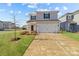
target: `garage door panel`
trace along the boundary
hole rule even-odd
[[[37,24],[37,32],[57,32],[58,30],[58,24]]]

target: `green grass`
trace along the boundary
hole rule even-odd
[[[65,32],[65,31],[61,34],[65,34],[64,35],[69,37],[75,40],[79,40],[79,34],[70,32]]]
[[[3,31],[5,32],[0,32],[0,56],[19,56],[23,55],[25,51],[28,47],[34,38],[36,36],[32,35],[20,35],[20,34],[19,30],[17,33],[17,37],[20,37],[21,39],[17,41],[11,41],[11,38],[15,37],[14,36],[14,32],[12,31]]]

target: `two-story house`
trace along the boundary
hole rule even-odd
[[[60,21],[58,19],[58,11],[37,11],[34,13],[28,14],[30,15],[30,19],[31,20],[27,21],[28,25],[28,28],[29,32],[34,31],[36,31],[38,33],[42,33],[42,32],[46,33],[59,32],[60,30]]]
[[[4,27],[4,29],[14,29],[15,28],[15,24],[11,22],[7,21],[3,21]]]
[[[0,30],[4,30],[3,23],[4,22],[0,21]]]
[[[76,11],[71,13],[68,13],[60,17],[59,20],[61,21],[60,25],[61,29],[65,30],[66,31],[75,32],[79,31],[79,10]]]
[[[15,24],[11,22],[5,21],[0,21],[0,32],[1,30],[10,29],[14,29],[15,28]]]

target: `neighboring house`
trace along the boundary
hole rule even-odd
[[[4,30],[3,26],[3,22],[1,20],[0,22],[0,30]]]
[[[34,13],[29,14],[30,16],[30,20],[26,22],[28,23],[28,28],[29,32],[34,31],[38,32],[36,33],[48,32],[52,33],[53,32],[59,32],[60,30],[60,23],[58,19],[58,11],[37,11]]]
[[[76,11],[71,13],[68,13],[60,17],[59,19],[61,22],[60,26],[61,28],[62,29],[66,31],[75,32],[79,31],[79,10]]]
[[[15,25],[14,23],[6,21],[3,21],[4,25],[4,29],[14,29]]]
[[[14,29],[15,28],[15,24],[11,22],[5,21],[0,21],[0,30],[10,29]]]

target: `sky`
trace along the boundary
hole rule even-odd
[[[66,13],[71,12],[75,12],[73,11],[79,10],[79,4],[77,3],[0,3],[0,21],[9,21],[13,22],[13,17],[15,14],[16,22],[18,25],[18,26],[22,26],[27,24],[26,23],[29,19],[29,15],[28,14],[32,12],[38,11],[42,11],[53,10],[58,10],[59,11],[58,16],[59,17],[65,14]]]

